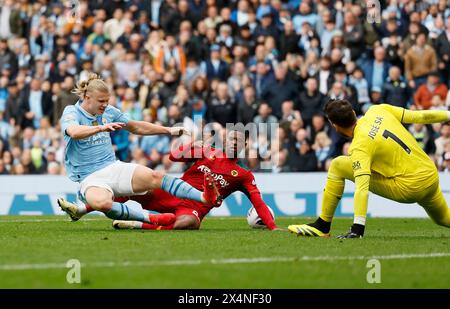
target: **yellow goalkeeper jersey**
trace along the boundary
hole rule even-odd
[[[388,178],[398,177],[402,177],[402,180],[407,180],[412,190],[421,186],[416,182],[426,181],[432,184],[438,177],[436,167],[425,152],[420,147],[413,136],[406,129],[402,123],[429,123],[435,120],[442,120],[448,117],[445,112],[439,114],[436,119],[436,112],[427,112],[411,111],[385,104],[372,106],[363,117],[359,119],[354,130],[353,140],[350,148],[349,153],[355,178],[362,175],[369,175],[376,173]]]

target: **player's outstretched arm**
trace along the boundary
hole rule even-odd
[[[184,127],[166,127],[154,124],[148,122],[140,121],[130,120],[127,124],[125,128],[127,130],[134,134],[141,135],[154,135],[163,134],[176,136],[180,136],[184,134],[190,134]]]
[[[263,200],[259,189],[257,186],[253,175],[249,174],[245,179],[242,185],[244,189],[241,191],[246,194],[259,216],[262,220],[269,230],[275,230],[278,228],[274,221],[274,220],[266,204]]]
[[[65,131],[65,133],[73,139],[77,140],[89,137],[98,133],[103,132],[110,132],[114,131],[119,130],[125,127],[125,123],[108,123],[108,124],[97,126],[76,125],[72,125],[68,127]]]
[[[367,215],[368,205],[369,188],[370,180],[371,175],[361,175],[355,178],[355,188],[354,201],[355,205],[354,207],[355,211],[354,216],[354,223],[358,224],[365,225],[365,220]]]
[[[419,123],[424,124],[429,124],[434,123],[445,122],[450,120],[450,111],[432,110],[416,110],[416,111],[404,109],[399,107],[392,106],[388,104],[382,104],[381,106],[386,109],[392,114],[400,121],[405,124]]]
[[[362,174],[355,177],[355,186],[356,186],[354,198],[355,208],[354,218],[354,222],[349,232],[346,234],[344,234],[337,237],[341,239],[348,238],[362,238],[364,234],[366,217],[367,216],[368,202],[370,175],[366,174]]]

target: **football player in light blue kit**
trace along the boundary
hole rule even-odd
[[[66,144],[65,153],[65,162],[66,170],[70,179],[80,183],[79,198],[85,203],[85,207],[79,207],[63,199],[58,199],[58,204],[75,221],[91,208],[102,212],[111,219],[134,220],[150,223],[154,223],[156,215],[149,215],[146,211],[129,207],[124,204],[112,201],[115,196],[125,196],[143,194],[152,189],[160,188],[178,197],[202,202],[207,204],[216,205],[221,202],[217,189],[213,181],[205,178],[205,192],[201,192],[182,180],[150,169],[141,165],[117,161],[113,149],[109,132],[125,129],[135,134],[142,135],[169,134],[178,136],[188,132],[182,127],[174,127],[170,128],[156,125],[147,122],[130,120],[128,116],[113,106],[108,105],[110,94],[108,85],[95,74],[90,74],[88,80],[79,82],[73,92],[81,98],[76,104],[66,107],[61,118],[61,129]]]

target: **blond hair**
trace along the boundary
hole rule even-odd
[[[108,86],[105,81],[103,81],[99,75],[95,73],[89,73],[88,78],[87,80],[83,80],[78,82],[76,86],[71,92],[77,95],[80,99],[84,99],[87,93],[91,93],[95,91],[103,92],[105,93],[110,91]]]

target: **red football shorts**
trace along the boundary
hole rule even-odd
[[[209,211],[210,211],[212,207],[196,201],[177,198],[169,193],[160,189],[155,189],[150,195],[138,195],[127,198],[125,200],[131,199],[141,204],[144,209],[155,211],[161,213],[172,213],[177,216],[188,215],[195,216],[200,223]],[[124,202],[124,199],[119,197],[115,200],[120,202],[120,201]]]

